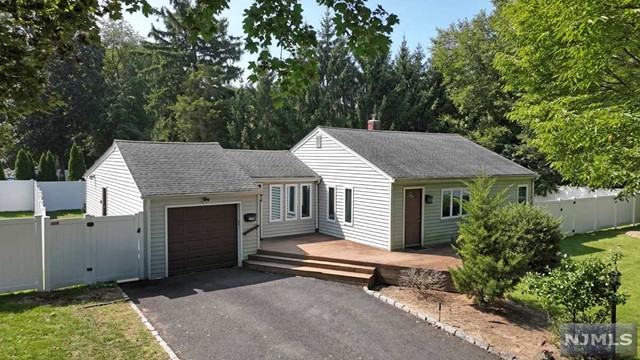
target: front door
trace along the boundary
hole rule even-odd
[[[422,189],[405,189],[404,229],[404,239],[405,247],[417,246],[421,244],[422,214]]]

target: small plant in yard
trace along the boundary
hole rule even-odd
[[[473,299],[478,305],[485,306],[493,304],[516,285],[524,272],[531,257],[527,254],[518,253],[513,250],[513,241],[502,236],[499,231],[500,219],[494,214],[504,201],[505,190],[493,196],[491,192],[496,180],[485,175],[481,175],[466,185],[469,187],[470,200],[464,202],[463,207],[468,215],[459,225],[459,229],[457,243],[454,247],[463,263],[463,267],[450,269],[451,276],[457,289]]]
[[[529,274],[523,281],[526,291],[537,296],[543,308],[549,315],[553,325],[558,325],[562,323],[603,323],[608,321],[610,307],[613,303],[621,305],[627,302],[628,294],[613,291],[610,281],[609,273],[622,256],[618,253],[614,253],[605,260],[592,256],[578,261],[566,256],[562,260],[560,266],[552,270],[547,274]]]
[[[445,281],[445,275],[440,271],[429,269],[421,269],[409,268],[401,271],[400,282],[400,286],[408,288],[414,291],[414,292],[425,300],[433,299],[437,300],[437,296],[435,296],[434,291],[441,291],[444,289]]]

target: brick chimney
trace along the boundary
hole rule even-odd
[[[379,120],[375,118],[375,114],[372,114],[370,121],[369,119],[367,123],[367,127],[368,131],[371,131],[380,130],[380,124],[381,126],[380,120]]]

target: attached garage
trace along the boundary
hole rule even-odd
[[[223,205],[215,205],[176,207],[167,208],[167,232],[168,254],[168,268],[169,276],[218,268],[238,266],[239,249],[238,224],[238,206],[234,204],[227,204]]]

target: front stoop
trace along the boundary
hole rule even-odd
[[[340,262],[309,259],[279,255],[256,254],[249,256],[249,259],[243,262],[244,267],[253,270],[315,278],[357,285],[363,285],[369,288],[373,286],[375,282],[375,268],[373,267],[344,263]]]
[[[368,294],[386,303],[412,315],[427,323],[432,326],[445,331],[450,334],[458,337],[465,341],[499,357],[503,360],[518,360],[516,356],[508,352],[503,351],[491,345],[486,343],[479,339],[475,338],[470,335],[466,334],[459,329],[441,322],[430,316],[415,310],[403,304],[402,303],[384,295],[379,292],[364,288],[364,291]]]

